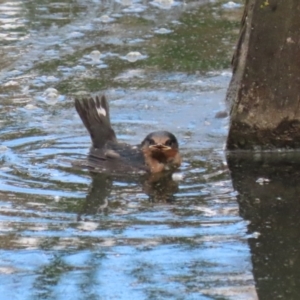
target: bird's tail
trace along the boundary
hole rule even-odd
[[[114,131],[111,126],[110,119],[109,110],[109,106],[106,98],[103,94],[101,97],[79,99],[75,99],[75,107],[83,123],[90,134],[94,148],[99,148],[103,147],[106,142],[111,141],[116,142],[116,136]]]

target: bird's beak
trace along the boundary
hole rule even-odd
[[[159,150],[164,151],[171,150],[171,147],[161,144],[154,144],[156,145],[151,145],[148,147],[152,150]]]

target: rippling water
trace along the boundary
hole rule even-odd
[[[196,299],[256,299],[251,260],[248,244],[247,222],[240,217],[236,193],[232,186],[223,151],[228,127],[228,118],[214,118],[217,113],[226,109],[224,101],[226,90],[230,79],[229,62],[237,32],[241,10],[221,8],[224,2],[204,1],[183,3],[178,1],[88,1],[62,2],[25,1],[21,2],[2,2],[0,6],[1,67],[0,84],[1,147],[0,188],[0,257],[1,299]],[[139,143],[147,133],[160,129],[172,131],[179,139],[184,162],[180,170],[184,177],[180,182],[168,181],[162,190],[152,186],[148,181],[102,175],[93,176],[85,170],[74,169],[71,163],[87,154],[90,143],[89,137],[73,107],[73,96],[104,91],[110,101],[112,122],[120,140],[133,144]],[[129,52],[135,52],[136,61],[132,63],[128,57]],[[99,57],[93,58],[92,51],[102,52]]]

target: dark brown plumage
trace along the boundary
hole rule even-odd
[[[97,97],[93,98],[75,99],[75,107],[83,123],[90,134],[92,140],[92,144],[86,165],[93,170],[100,172],[105,171],[117,173],[143,173],[147,172],[152,173],[156,173],[164,171],[171,171],[179,167],[181,163],[178,144],[176,137],[172,133],[165,131],[160,131],[149,133],[140,145],[134,146],[118,142],[114,131],[111,126],[109,111],[109,106],[105,96]]]

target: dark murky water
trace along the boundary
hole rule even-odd
[[[262,208],[263,199],[278,192],[275,188],[286,182],[296,184],[297,175],[291,181],[288,176],[298,160],[286,169],[286,163],[269,163],[278,167],[272,174],[285,170],[285,181],[271,178],[259,159],[229,157],[230,177],[223,149],[228,127],[228,120],[215,118],[216,113],[225,109],[224,97],[231,75],[229,69],[231,56],[238,31],[242,8],[236,8],[233,2],[203,1],[82,1],[47,1],[0,2],[1,69],[0,80],[0,128],[1,132],[0,199],[0,280],[1,299],[255,299],[297,299],[297,245],[290,242],[299,238],[294,228],[289,236],[288,221],[278,220],[281,212],[293,218],[292,224],[298,224],[296,217],[298,208],[284,202],[283,187],[270,205],[278,218],[272,218],[267,205]],[[167,181],[163,192],[143,181],[122,177],[112,178],[101,174],[92,177],[87,171],[73,169],[70,163],[88,153],[90,140],[73,106],[73,96],[104,91],[110,100],[112,121],[120,140],[134,144],[139,142],[151,131],[165,129],[174,132],[180,141],[184,162],[180,171],[185,177],[180,182]],[[275,245],[289,243],[290,259],[283,255],[284,250]],[[268,258],[273,267],[265,267]],[[284,260],[284,267],[280,267],[280,259]],[[269,226],[262,226],[267,219]]]

